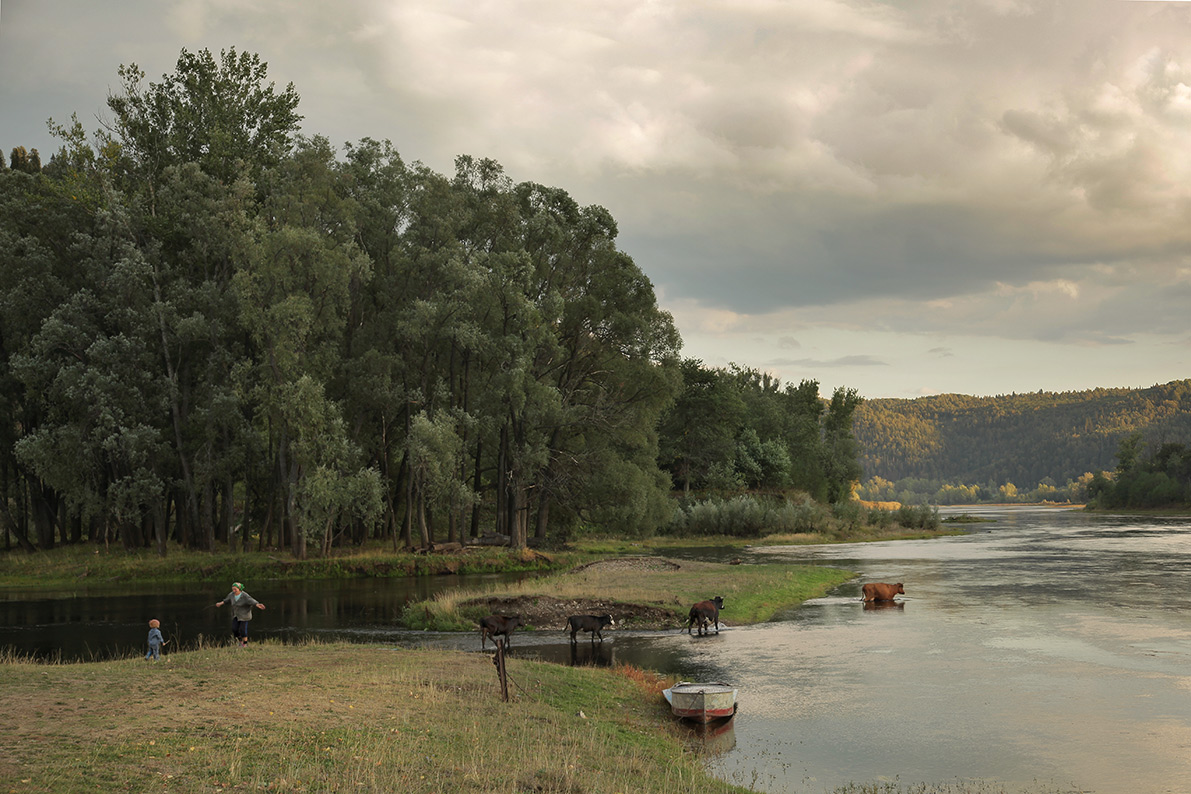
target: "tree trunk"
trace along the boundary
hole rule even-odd
[[[35,480],[30,485],[30,493],[34,523],[38,539],[38,547],[43,550],[51,550],[54,546],[54,519],[56,512],[53,502],[54,498],[53,492],[39,480]]]
[[[276,502],[276,497],[269,499],[268,508],[262,529],[259,538],[258,551],[262,550],[267,547],[272,549],[273,545],[273,525],[274,509]]]
[[[429,530],[426,517],[426,509],[424,495],[419,491],[417,498],[417,507],[418,521],[420,534],[421,548],[425,549],[429,549],[431,541]]]
[[[551,500],[548,495],[543,494],[540,500],[537,516],[537,523],[534,536],[536,540],[541,541],[546,540]]]
[[[331,549],[334,522],[336,517],[333,514],[328,517],[324,530],[321,554],[323,558],[328,557]]]
[[[65,502],[60,500],[58,506],[58,514],[57,523],[60,537],[59,540],[60,545],[66,546],[70,545],[70,540],[69,531],[71,522]]]
[[[26,551],[31,552],[36,551],[36,546],[29,540],[25,528],[12,515],[6,503],[0,512],[3,516],[6,530],[6,549],[9,545],[8,538],[15,537],[20,547]]]
[[[412,474],[407,474],[406,481],[405,507],[402,531],[402,539],[404,548],[408,549],[413,547],[412,540],[412,529],[414,510],[414,503],[413,480]],[[402,469],[406,468],[404,461]],[[405,457],[408,458],[408,452]]]
[[[509,527],[510,547],[516,549],[527,548],[527,536],[528,512],[526,491],[519,483],[511,482],[509,498]]]
[[[279,464],[284,489],[285,501],[282,518],[283,526],[287,526],[291,534],[291,551],[296,559],[306,559],[305,530],[298,522],[296,513],[297,483],[300,478],[300,468],[296,462],[287,463],[288,440],[287,433],[283,430],[279,445]]]
[[[214,551],[216,546],[215,541],[215,510],[214,503],[215,499],[214,486],[209,478],[204,485],[202,491],[200,521],[201,519],[201,548],[206,551]]]
[[[385,519],[382,524],[384,533],[391,538],[394,551],[398,551],[398,528],[396,516],[396,500],[393,492],[397,486],[395,482],[392,488],[386,489],[385,495],[386,511]],[[381,425],[381,463],[382,477],[385,482],[393,483],[391,476],[391,460],[389,434],[389,424],[386,418],[382,418]]]
[[[82,523],[83,521],[81,512],[76,512],[70,522],[70,543],[76,545],[82,543]]]
[[[510,491],[508,464],[508,429],[506,424],[501,430],[497,457],[496,490],[496,534],[503,535],[511,535],[511,531],[509,519],[509,489]]]
[[[482,441],[477,439],[476,445],[473,490],[478,498],[482,492]],[[477,498],[476,503],[472,506],[469,539],[479,538],[480,532],[481,501]]]
[[[163,558],[167,556],[168,544],[168,525],[166,507],[164,501],[159,501],[153,515],[154,536],[156,543],[157,555]]]
[[[142,526],[139,522],[128,520],[120,522],[119,529],[120,539],[125,551],[131,551],[139,549],[144,546],[143,540],[141,536],[141,528]]]
[[[162,347],[161,351],[170,387],[169,391],[171,418],[174,434],[174,439],[183,477],[183,486],[185,490],[187,507],[194,525],[198,526],[198,500],[183,440],[183,421],[180,403],[180,390],[179,381],[170,355],[164,310],[159,310],[157,319]],[[158,306],[164,305],[155,267],[153,276],[154,286],[154,296]]]
[[[183,509],[183,504],[190,497],[184,493],[180,499],[175,488],[174,501],[178,508],[177,519],[177,533],[180,544],[187,549],[194,547],[193,534],[196,526],[193,519],[197,515],[197,511],[193,511],[189,509]]]

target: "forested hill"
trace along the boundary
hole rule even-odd
[[[980,397],[951,394],[912,399],[867,399],[856,412],[855,433],[860,444],[864,478],[879,477],[892,481],[911,478],[968,483],[1013,483],[1030,487],[1049,478],[1060,485],[1085,473],[1114,469],[1120,440],[1137,431],[1146,443],[1191,442],[1191,380],[1180,380],[1144,389],[1097,389],[1081,392],[1046,392]]]

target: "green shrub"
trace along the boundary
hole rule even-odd
[[[910,529],[937,530],[941,524],[937,507],[923,504],[921,505],[903,505],[896,512],[896,519],[899,524]]]
[[[668,534],[683,536],[723,536],[756,538],[774,534],[807,533],[824,531],[831,523],[830,512],[807,497],[801,496],[796,500],[750,495],[740,495],[727,500],[713,499],[679,505],[673,521],[667,529]]]

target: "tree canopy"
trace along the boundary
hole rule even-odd
[[[78,122],[51,126],[64,145],[44,168],[20,148],[0,172],[0,477],[7,534],[27,549],[88,540],[165,550],[170,540],[201,549],[250,543],[289,547],[295,554],[375,537],[412,547],[495,534],[520,547],[590,525],[628,534],[654,531],[672,518],[671,488],[798,488],[830,500],[847,494],[858,474],[850,421],[860,401],[846,389],[825,404],[814,381],[790,388],[751,370],[714,370],[680,358],[681,338],[644,273],[617,244],[617,225],[606,208],[581,205],[560,188],[512,181],[493,160],[460,155],[450,176],[402,158],[390,142],[366,138],[337,152],[323,137],[301,135],[295,87],[275,88],[260,57],[234,51],[182,53],[173,72],[150,84],[136,64],[120,67],[121,88],[107,100],[113,116],[90,136]]]

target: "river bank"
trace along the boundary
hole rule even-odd
[[[140,658],[73,664],[36,663],[13,655],[0,661],[0,779],[19,781],[11,790],[21,792],[197,790],[483,792],[743,792],[747,790],[711,777],[659,694],[674,679],[621,664],[610,669],[569,667],[507,656],[511,702],[501,702],[495,671],[487,654],[387,647],[379,645],[258,643],[245,648],[202,642],[170,650],[159,663]],[[671,602],[670,616],[708,587],[727,593],[734,623],[752,622],[821,592],[851,575],[837,569],[779,565],[743,566],[630,557],[582,565],[501,597],[556,603],[576,612],[609,592],[621,599]]]
[[[579,550],[543,553],[528,549],[513,551],[503,547],[475,546],[452,552],[430,553],[397,552],[379,545],[336,550],[326,557],[298,559],[286,551],[211,552],[173,548],[163,557],[148,549],[129,551],[86,544],[30,553],[17,550],[0,555],[0,587],[48,588],[97,583],[142,582],[184,582],[228,584],[233,581],[374,578],[548,571],[572,566],[593,559],[593,555]]]
[[[520,615],[526,630],[559,630],[573,614],[611,614],[622,629],[673,630],[686,626],[691,604],[718,596],[726,600],[719,619],[722,626],[752,624],[767,621],[780,611],[825,594],[828,590],[856,576],[851,572],[833,567],[775,564],[736,565],[650,556],[627,556],[599,560],[568,571],[486,588],[450,590],[433,598],[409,604],[403,612],[402,623],[411,628],[445,631],[474,629],[479,619],[489,614]]]
[[[420,552],[396,551],[389,545],[375,543],[332,550],[327,556],[298,559],[285,550],[203,551],[171,546],[164,557],[149,549],[126,550],[122,548],[85,544],[29,553],[15,548],[0,554],[0,588],[58,588],[97,583],[137,582],[230,584],[233,580],[274,581],[317,579],[387,578],[464,574],[527,573],[559,572],[605,558],[642,555],[663,556],[675,549],[714,547],[729,548],[775,545],[807,545],[929,538],[964,533],[953,527],[922,531],[893,526],[884,528],[858,527],[853,531],[828,535],[816,533],[778,534],[753,539],[726,536],[581,539],[553,549],[514,549],[490,546],[468,546],[452,551]]]
[[[488,655],[336,644],[291,646],[268,642],[247,648],[211,647],[165,656],[158,664],[139,659],[71,665],[36,664],[10,659],[0,665],[0,776],[14,792],[125,791],[215,791],[592,792],[745,792],[707,775],[698,757],[689,752],[660,695],[664,679],[629,668],[581,669],[509,658],[510,702],[502,702],[496,673]]]

